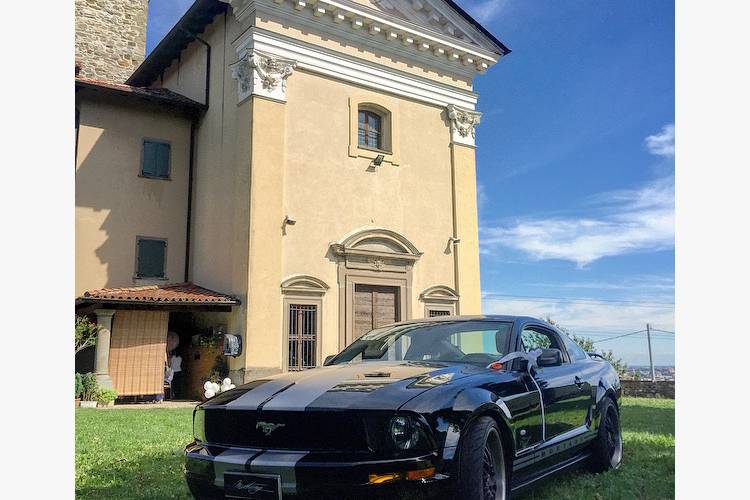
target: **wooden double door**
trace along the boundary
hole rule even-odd
[[[381,327],[401,320],[400,293],[400,287],[362,284],[356,284],[354,291],[354,329],[354,341],[372,329]]]

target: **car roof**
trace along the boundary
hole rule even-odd
[[[471,321],[486,321],[533,322],[541,324],[545,324],[546,322],[537,318],[528,316],[506,315],[457,315],[453,316],[439,316],[431,318],[418,318],[394,323],[388,326],[402,325],[418,323],[431,322],[437,323],[442,322]],[[553,324],[548,326],[554,328]]]

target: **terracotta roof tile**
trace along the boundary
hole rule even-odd
[[[178,93],[167,89],[146,87],[138,87],[120,83],[110,82],[88,78],[80,76],[75,76],[75,82],[77,87],[84,87],[115,92],[127,96],[137,97],[169,103],[184,107],[199,109],[205,108],[204,104],[200,103]]]
[[[178,283],[180,284],[155,285],[121,288],[109,288],[87,291],[79,299],[86,302],[90,302],[147,303],[197,304],[236,305],[240,303],[235,297],[210,290],[191,283]]]

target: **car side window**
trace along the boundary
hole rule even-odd
[[[563,342],[564,342],[572,362],[573,361],[580,361],[588,359],[588,355],[583,349],[580,345],[571,338],[567,336],[563,336]]]
[[[538,349],[557,349],[563,352],[565,352],[557,338],[552,332],[540,329],[524,328],[521,334],[521,347],[524,352],[529,352]]]

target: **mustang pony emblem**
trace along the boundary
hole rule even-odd
[[[283,424],[279,424],[264,422],[261,421],[256,423],[256,429],[260,429],[268,437],[272,432],[278,428],[286,426]]]

